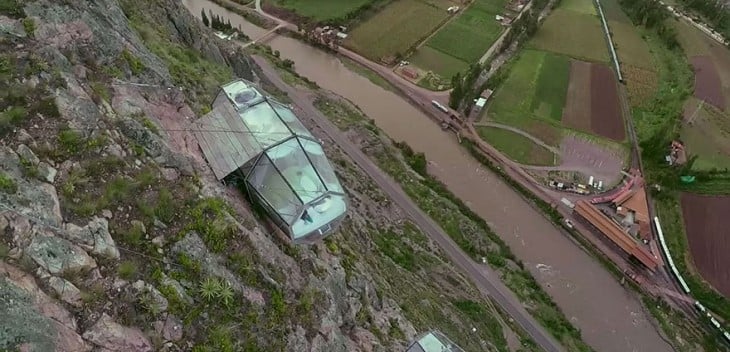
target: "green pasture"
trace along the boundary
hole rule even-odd
[[[448,14],[444,9],[431,3],[417,0],[399,0],[393,2],[368,20],[363,22],[354,28],[345,42],[345,46],[376,62],[382,58],[399,54],[405,55],[414,45],[434,30],[447,18]]]
[[[559,123],[562,117],[563,107],[566,99],[570,65],[567,57],[546,52],[533,50],[524,50],[514,64],[507,79],[497,91],[489,108],[489,116],[497,121],[512,125],[511,121],[524,118],[538,118],[552,121]]]
[[[552,166],[557,165],[558,157],[546,148],[536,144],[528,138],[508,130],[498,128],[479,126],[477,130],[481,138],[514,161],[522,164],[542,166]]]
[[[416,66],[422,69],[433,72],[443,77],[448,78],[453,77],[458,72],[463,72],[468,68],[469,64],[466,62],[437,50],[427,46],[423,46],[417,50],[415,54],[410,57],[409,61]]]
[[[609,21],[608,25],[612,33],[612,37],[616,50],[620,62],[644,69],[654,70],[655,66],[653,58],[648,46],[635,27],[629,23],[625,23],[616,21]]]
[[[536,49],[558,53],[586,61],[601,62],[608,62],[609,58],[607,45],[599,17],[580,13],[559,7],[552,12],[545,20],[529,45]]]
[[[576,12],[576,13],[590,15],[597,15],[597,10],[592,0],[562,0],[560,3],[559,8]]]
[[[506,2],[502,0],[475,0],[474,3],[457,15],[458,17],[451,21],[438,31],[425,45],[468,63],[476,62],[495,41],[503,31],[503,27],[495,20],[495,15],[503,13]]]

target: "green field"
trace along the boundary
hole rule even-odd
[[[429,70],[445,78],[453,77],[456,73],[465,71],[468,67],[468,63],[459,59],[427,46],[423,46],[417,50],[415,54],[410,57],[409,61],[414,65],[425,70]]]
[[[496,92],[486,112],[491,120],[520,129],[549,145],[557,147],[562,139],[561,121],[563,108],[566,99],[570,65],[567,57],[547,52],[527,49],[521,52],[511,68],[509,76]],[[482,138],[517,162],[533,165],[553,165],[556,161],[552,152],[536,144],[526,137],[507,131],[490,128],[479,131]]]
[[[448,17],[448,13],[440,6],[441,2],[417,0],[398,0],[390,4],[371,18],[355,27],[346,40],[344,45],[370,59],[376,61],[391,56],[404,55],[417,43],[438,27]]]
[[[558,159],[556,155],[545,148],[534,143],[528,138],[516,133],[506,130],[498,128],[480,126],[477,130],[481,138],[490,144],[516,162],[527,165],[548,166],[552,166],[557,165]]]
[[[480,58],[499,36],[504,29],[495,19],[495,15],[503,13],[506,1],[498,0],[477,0],[454,19],[436,33],[426,44],[432,48],[469,63],[474,62]]]
[[[545,20],[529,45],[537,49],[558,53],[587,61],[608,62],[609,58],[607,46],[601,25],[599,17],[568,10],[561,4],[559,8],[555,9]]]
[[[631,25],[631,21],[629,17],[624,13],[620,5],[617,0],[601,0],[601,5],[605,16],[607,21],[614,21],[622,23]],[[610,22],[609,25],[610,28]]]
[[[496,93],[489,108],[489,115],[494,120],[511,125],[516,126],[516,120],[536,118],[553,121],[559,124],[562,117],[563,107],[565,103],[569,78],[569,61],[567,57],[546,52],[533,50],[524,50],[512,68],[509,76]]]
[[[345,1],[339,0],[273,0],[273,4],[278,7],[285,8],[305,17],[311,18],[318,21],[325,21],[344,17],[349,13],[368,3],[374,2],[374,0],[349,0]]]
[[[559,122],[562,118],[563,109],[566,99],[569,80],[570,68],[567,57],[550,54],[546,54],[544,57],[531,107],[534,114],[542,118],[552,119]]]
[[[652,54],[649,50],[648,46],[637,30],[633,25],[621,22],[613,21],[608,22],[617,54],[620,62],[641,68],[653,70],[655,66]]]
[[[564,0],[560,2],[560,8],[567,10],[573,11],[582,14],[593,15],[597,15],[597,11],[595,6],[592,0]]]

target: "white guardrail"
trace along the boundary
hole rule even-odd
[[[681,285],[683,290],[686,294],[690,294],[691,291],[675,265],[668,249],[660,223],[659,218],[655,216],[653,220],[658,234],[660,244],[674,276]],[[710,314],[705,307],[699,301],[695,301],[694,305],[697,310],[708,318],[710,322],[723,336],[726,341],[730,344],[730,333],[723,328],[717,319]]]

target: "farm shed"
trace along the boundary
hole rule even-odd
[[[206,159],[219,181],[233,175],[242,176],[247,190],[253,199],[267,211],[275,223],[296,242],[321,238],[332,232],[345,216],[348,204],[344,191],[318,140],[308,131],[289,107],[264,95],[249,82],[242,80],[236,80],[223,86],[214,101],[212,111],[193,123],[193,131]]]
[[[444,335],[438,331],[434,330],[421,335],[407,348],[406,352],[464,352],[461,348],[451,341]]]

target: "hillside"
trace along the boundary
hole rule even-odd
[[[174,0],[93,0],[37,1],[0,0],[0,317],[0,350],[68,351],[400,351],[420,332],[438,327],[468,351],[508,350],[509,330],[489,302],[445,260],[441,253],[334,144],[325,141],[326,151],[351,199],[351,211],[339,231],[322,244],[293,247],[246,198],[235,184],[225,186],[215,181],[186,126],[208,109],[218,86],[236,77],[248,79],[278,94],[261,76],[253,60],[227,42],[220,41]],[[364,148],[396,150],[387,141],[359,139]],[[402,156],[394,160],[405,166]]]

